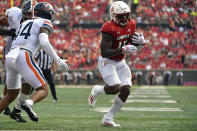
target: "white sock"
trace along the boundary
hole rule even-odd
[[[28,105],[33,106],[34,103],[33,102],[31,99],[27,99],[29,100],[26,100],[27,104],[30,104]]]
[[[101,93],[103,94],[104,93],[105,95],[104,86],[98,85],[97,84],[97,88],[98,94],[102,94]]]
[[[124,104],[124,102],[122,102],[122,100],[118,97],[120,96],[116,96],[114,100],[114,102],[108,113],[104,116],[106,119],[113,119],[114,115],[119,111]]]
[[[16,109],[21,110],[21,106],[22,102],[26,100],[28,96],[29,95],[24,94],[20,92],[18,96],[17,102],[15,106]]]

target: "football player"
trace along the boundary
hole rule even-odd
[[[30,0],[26,2],[25,3],[22,8],[22,10],[16,7],[12,7],[12,8],[6,10],[5,12],[5,16],[3,17],[1,17],[1,23],[3,23],[3,25],[9,25],[10,30],[8,31],[13,31],[11,32],[15,34],[11,36],[13,37],[9,37],[7,43],[6,41],[6,45],[4,48],[4,56],[10,51],[11,45],[14,38],[16,36],[14,31],[17,30],[20,24],[21,23],[26,20],[32,18],[32,8],[33,4],[31,0]],[[4,113],[8,112],[7,113],[8,116],[9,114],[11,118],[19,122],[27,122],[25,119],[24,120],[20,114],[21,110],[21,103],[25,100],[27,99],[28,95],[29,95],[31,90],[31,86],[30,86],[26,83],[22,83],[22,88],[18,96],[17,103],[14,107],[14,108],[12,112],[13,113],[9,113],[10,111],[8,107],[6,108]],[[7,93],[7,89],[6,84],[2,95],[3,98]],[[37,2],[34,1],[36,5]]]
[[[54,9],[49,3],[45,2],[37,3],[34,9],[34,14],[35,18],[27,20],[20,24],[20,25],[16,39],[12,43],[11,49],[6,56],[6,82],[8,91],[6,96],[0,101],[0,113],[7,106],[15,99],[19,92],[21,75],[25,82],[27,83],[35,89],[35,93],[31,97],[30,99],[26,100],[21,104],[21,108],[26,111],[30,119],[37,122],[38,120],[36,113],[32,109],[33,104],[37,103],[46,97],[48,93],[47,83],[40,69],[36,63],[33,58],[33,55],[41,46],[47,54],[54,59],[54,60],[61,69],[65,71],[68,70],[68,65],[66,64],[66,60],[61,59],[56,53],[49,41],[48,36],[53,32],[53,26],[51,22],[55,13]]]
[[[89,105],[92,107],[94,107],[99,94],[103,93],[109,95],[114,95],[119,93],[115,98],[112,106],[107,114],[105,114],[102,120],[102,124],[107,126],[116,127],[121,126],[113,121],[114,115],[119,111],[126,101],[130,93],[130,88],[132,84],[131,81],[131,72],[129,67],[126,63],[124,58],[126,53],[131,53],[137,50],[136,46],[129,44],[130,43],[137,45],[144,45],[144,38],[142,34],[138,34],[135,30],[136,28],[136,24],[134,20],[130,18],[131,11],[127,4],[121,1],[117,1],[112,4],[110,9],[111,21],[104,23],[101,30],[102,34],[102,38],[100,48],[101,55],[98,61],[98,69],[102,76],[105,83],[105,86],[96,85],[93,87],[88,99]]]

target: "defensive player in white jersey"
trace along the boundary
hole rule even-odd
[[[8,42],[7,40],[6,44],[8,48],[12,46],[11,45],[12,39],[16,36],[15,32],[16,30],[15,28],[11,28],[11,26],[8,30],[6,29],[0,29],[0,35],[6,36],[10,36],[8,38]],[[9,17],[14,17],[11,19],[14,19],[18,21],[20,20],[20,17],[16,17],[14,16],[19,16],[19,13],[21,17],[22,16],[21,14],[21,10],[19,8],[15,7],[14,7],[9,10],[11,10],[16,13],[14,14],[16,15],[9,15]],[[9,26],[8,19],[8,14],[7,16],[8,12],[7,14],[8,10],[6,13],[4,11],[4,16],[3,14],[0,18],[0,25],[7,26]],[[1,95],[0,99],[4,97],[7,93],[7,89],[6,84],[4,88],[4,89]],[[4,111],[4,114],[7,115],[11,115],[11,111],[10,111],[9,107],[6,107]],[[6,48],[4,47],[4,56],[5,56],[5,52],[6,53],[8,52]],[[6,57],[4,57],[2,57],[4,58]]]
[[[32,18],[32,9],[33,5],[32,0],[30,0],[25,2],[22,8],[22,10],[16,7],[12,7],[12,8],[6,10],[5,13],[5,15],[6,16],[2,17],[2,21],[3,25],[9,25],[10,31],[17,30],[21,22],[22,22],[28,19]],[[20,114],[21,110],[21,103],[25,100],[27,99],[28,95],[29,95],[31,90],[31,86],[26,83],[22,83],[22,88],[18,96],[17,103],[14,107],[12,113],[10,112],[9,107],[6,107],[4,113],[7,113],[5,114],[10,115],[11,118],[19,122],[27,122],[26,120],[22,118]],[[13,37],[9,37],[7,43],[6,41],[6,45],[4,48],[4,55],[6,55],[10,50],[12,42],[15,36],[11,36]],[[2,98],[6,95],[7,91],[7,89],[6,84],[3,92],[2,97]],[[38,2],[34,1],[36,5],[36,3]]]
[[[55,12],[53,8],[48,2],[42,2],[37,4],[34,8],[34,13],[35,19],[27,20],[20,25],[16,39],[13,41],[12,46],[10,52],[6,56],[6,69],[7,73],[6,80],[8,91],[7,95],[0,101],[0,113],[7,106],[15,99],[19,92],[20,86],[19,79],[21,79],[20,75],[22,75],[24,81],[33,87],[36,91],[31,97],[30,99],[24,101],[21,106],[27,113],[32,120],[34,115],[35,117],[36,115],[32,110],[32,106],[46,97],[48,93],[47,83],[40,69],[34,60],[32,55],[38,48],[42,47],[49,56],[52,57],[60,68],[65,71],[68,70],[68,65],[66,64],[66,60],[61,59],[56,53],[49,41],[48,36],[52,33],[53,29],[53,25],[52,25],[51,21]],[[33,121],[38,121],[37,119]]]
[[[15,29],[7,29],[9,30],[5,29],[0,29],[0,35],[2,35],[14,37],[16,36],[15,33]],[[6,18],[3,14],[3,16],[0,16],[0,23],[1,25],[5,25],[8,26],[8,21],[7,16]],[[4,114],[7,115],[11,115],[11,112],[8,106],[7,106],[4,111]],[[6,86],[5,86],[2,94],[0,98],[1,101],[1,98],[5,96],[7,94],[7,90]],[[1,124],[0,127],[1,128],[2,128]]]

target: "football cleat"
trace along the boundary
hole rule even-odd
[[[21,115],[20,116],[21,110],[19,110],[14,107],[12,114],[10,115],[11,119],[13,119],[17,121],[18,122],[28,122],[24,119],[23,119]]]
[[[3,112],[5,115],[11,116],[12,112],[11,114],[11,111],[9,107],[6,107]]]
[[[88,99],[88,102],[91,107],[94,107],[97,100],[99,94],[97,90],[98,85],[97,85],[93,86],[93,87]]]
[[[21,105],[21,107],[25,112],[26,110],[26,112],[31,120],[37,122],[38,122],[38,118],[36,114],[33,110],[31,106],[29,105],[28,104],[25,100]]]
[[[112,119],[105,119],[105,116],[102,120],[102,124],[105,126],[112,127],[120,127],[120,125],[115,123]]]
[[[53,102],[56,103],[58,102],[58,99],[53,99]]]

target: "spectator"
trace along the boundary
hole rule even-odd
[[[86,77],[86,84],[91,85],[92,83],[93,75],[92,71],[88,71],[85,73]]]
[[[82,76],[80,72],[73,72],[74,78],[73,82],[74,80],[73,84],[74,82],[74,85],[80,85],[81,77]]]
[[[169,85],[171,78],[172,74],[171,71],[164,71],[163,75],[164,79],[163,84],[167,86]]]
[[[71,84],[70,81],[72,77],[70,73],[68,72],[63,72],[63,79],[65,84],[67,85]]]
[[[143,74],[142,71],[138,71],[134,74],[136,74],[137,84],[137,85],[141,85],[141,78]]]
[[[180,71],[176,73],[177,79],[177,84],[178,86],[182,86],[183,84],[183,72],[180,72]]]

